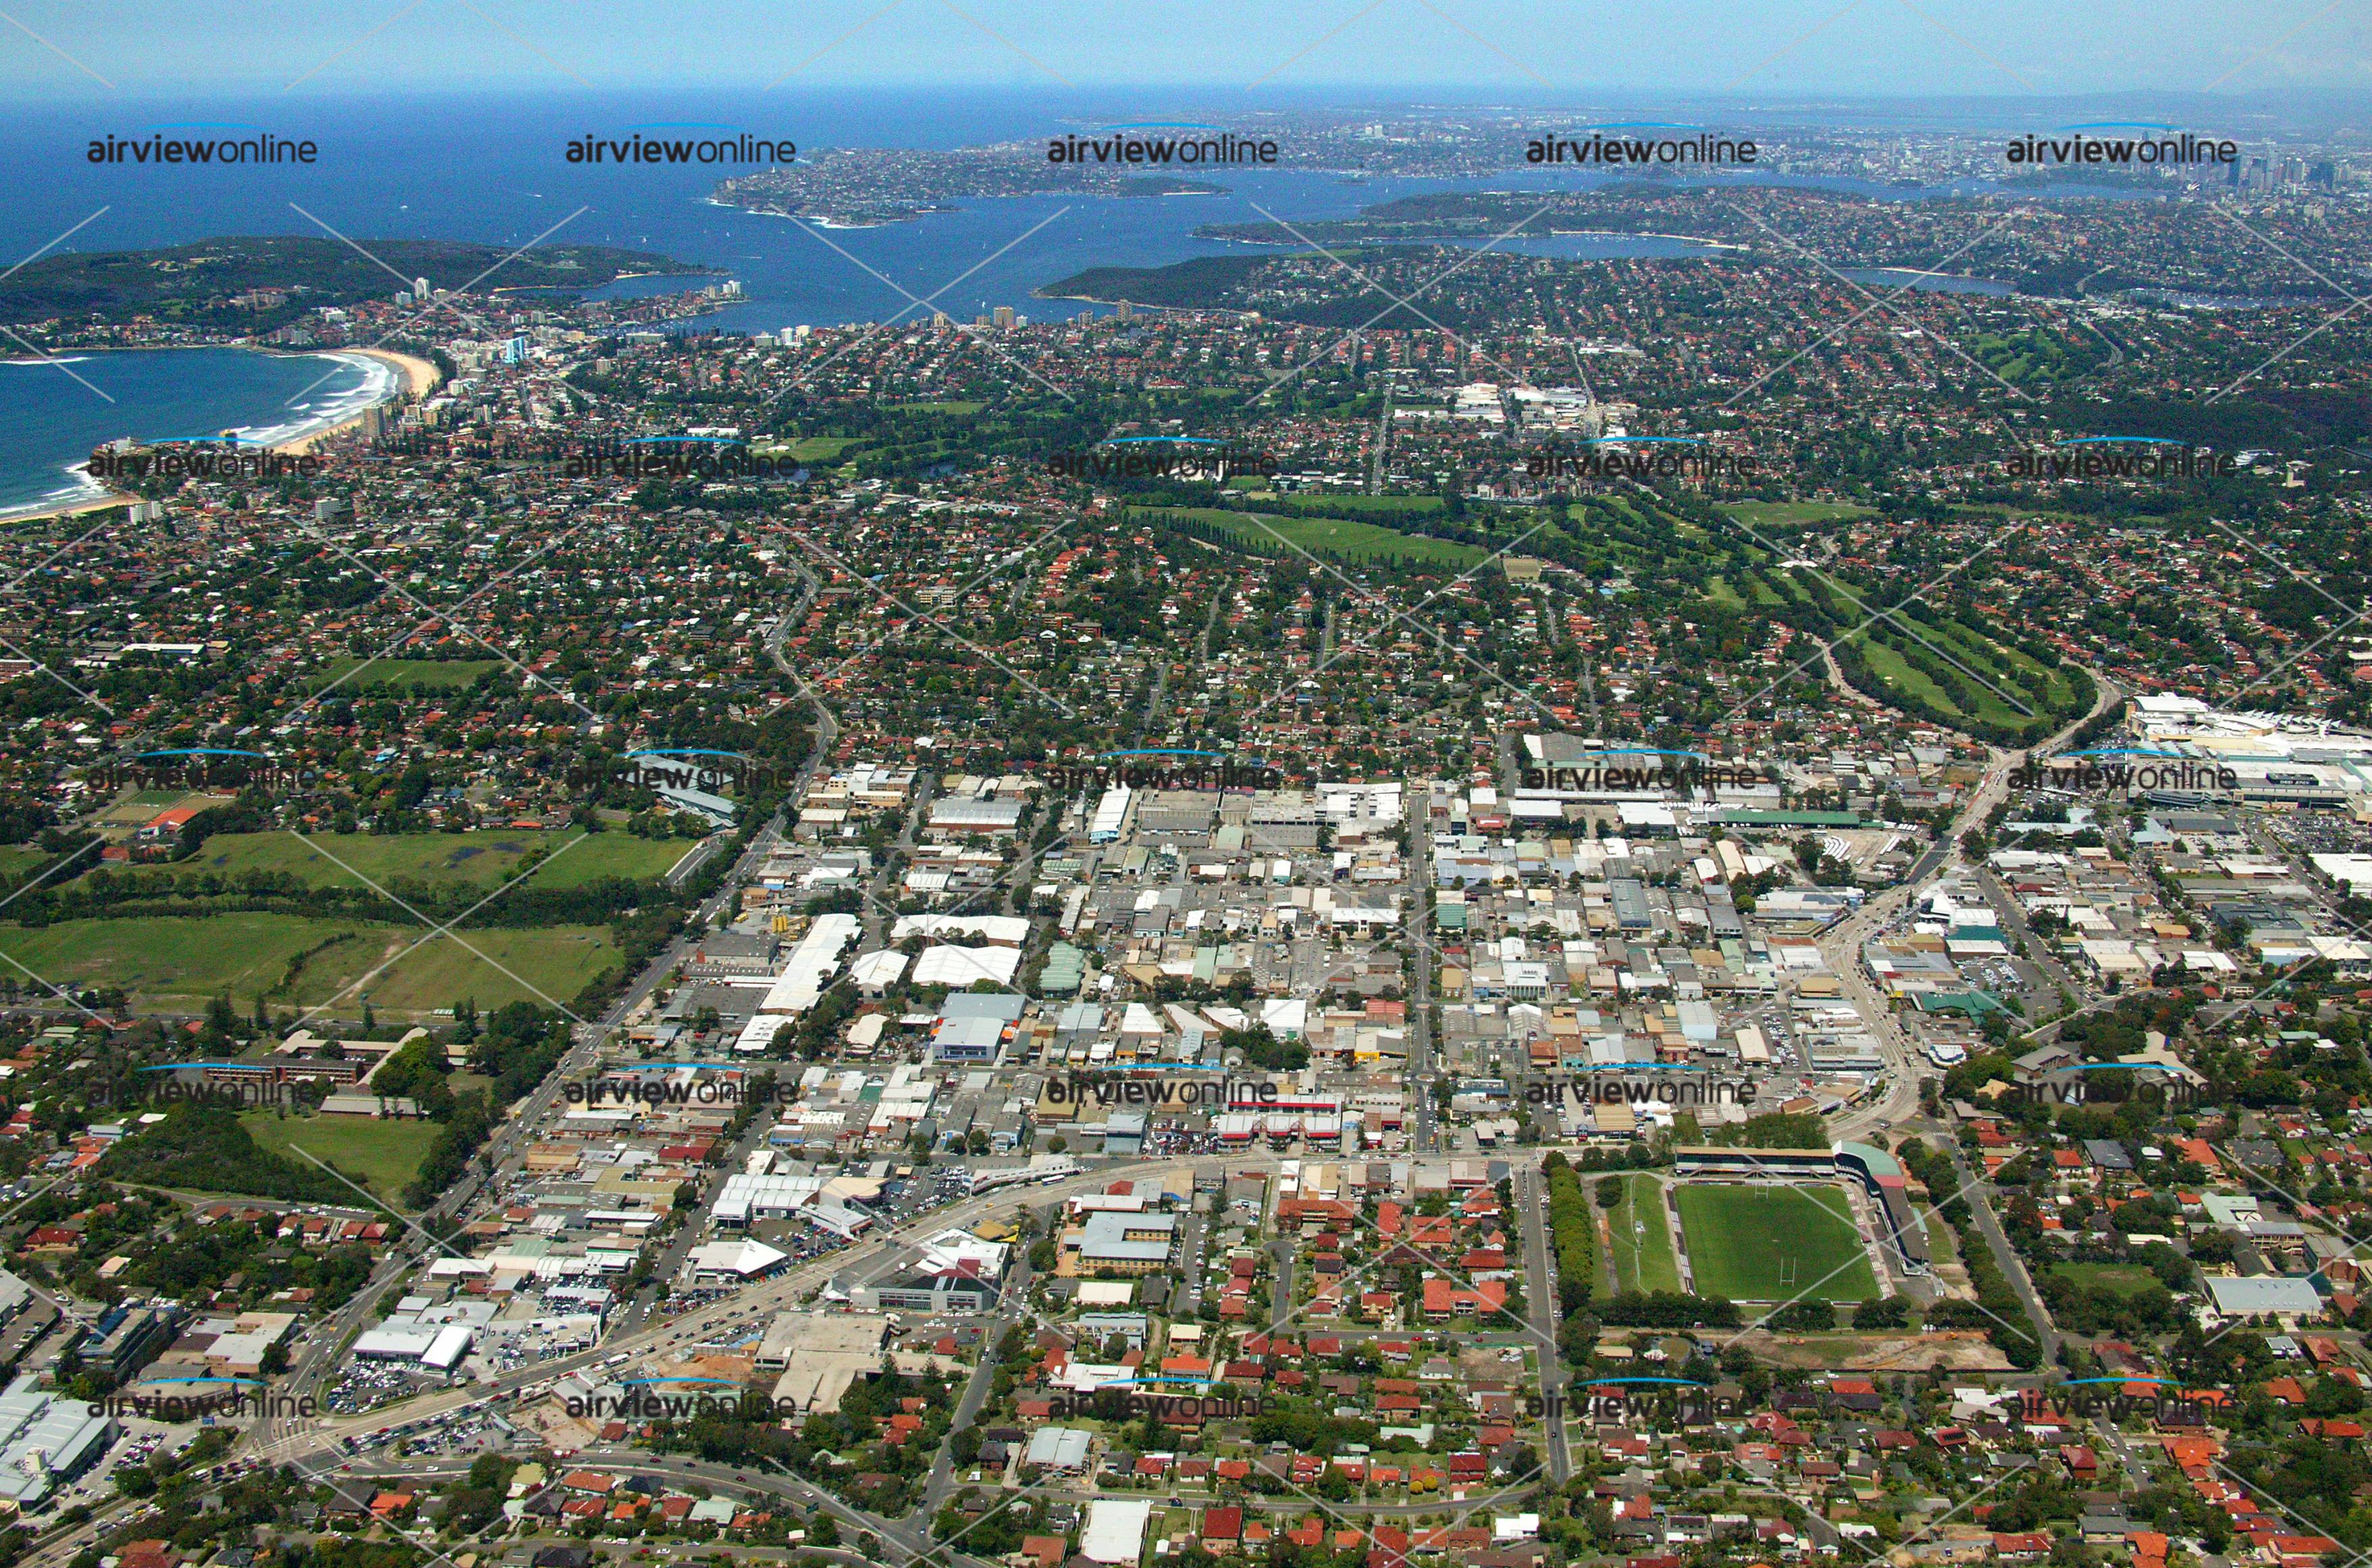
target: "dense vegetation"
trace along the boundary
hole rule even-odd
[[[595,245],[552,245],[520,253],[497,245],[432,239],[371,239],[355,246],[327,238],[240,236],[148,250],[52,255],[24,266],[0,285],[0,321],[18,323],[59,318],[122,321],[146,315],[180,324],[250,334],[271,331],[323,306],[341,306],[386,297],[391,284],[378,259],[406,277],[426,276],[438,288],[455,288],[503,265],[503,281],[513,286],[577,291],[603,285],[622,273],[679,273],[686,270],[662,255]],[[227,305],[229,296],[260,289],[288,291],[285,303],[258,309]]]
[[[351,1202],[354,1190],[329,1173],[268,1152],[257,1144],[234,1111],[219,1104],[184,1101],[172,1104],[164,1120],[115,1144],[102,1161],[107,1175],[123,1181],[176,1189],[240,1193],[300,1202]]]

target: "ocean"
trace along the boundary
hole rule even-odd
[[[52,363],[20,357],[0,363],[0,517],[98,497],[102,488],[73,470],[99,445],[125,436],[150,441],[234,435],[245,445],[275,444],[340,421],[390,394],[399,382],[392,368],[378,362],[322,354],[272,354],[232,347],[67,353]]]

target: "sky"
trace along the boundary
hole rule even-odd
[[[173,98],[603,89],[621,86],[807,89],[892,86],[1060,89],[1126,85],[1500,102],[1608,93],[1695,96],[1744,103],[1887,97],[2052,98],[2088,94],[2356,95],[2372,88],[2372,7],[2353,0],[8,0],[0,8],[0,92],[13,101],[86,102]]]

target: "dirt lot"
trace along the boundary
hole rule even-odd
[[[1936,1368],[1957,1371],[2009,1370],[2008,1361],[1977,1330],[1953,1330],[1913,1335],[1850,1334],[1778,1335],[1757,1330],[1741,1337],[1738,1342],[1758,1358],[1778,1365],[1811,1369],[1866,1371],[1911,1371]]]

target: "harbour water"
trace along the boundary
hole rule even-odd
[[[1198,236],[1206,223],[1332,220],[1400,197],[1449,190],[1541,192],[1599,182],[1600,176],[1517,168],[1473,180],[1422,180],[1248,168],[1211,171],[1222,193],[1141,199],[1026,196],[973,200],[905,222],[850,229],[723,207],[711,200],[718,168],[568,164],[571,137],[689,114],[682,96],[506,95],[414,100],[285,99],[257,104],[178,102],[110,109],[118,128],[207,116],[310,137],[323,149],[318,165],[231,168],[92,167],[80,154],[93,132],[85,110],[33,108],[0,125],[1,252],[23,259],[88,218],[62,249],[87,252],[142,249],[238,234],[324,234],[314,218],[367,248],[373,238],[424,238],[522,246],[541,238],[648,250],[708,271],[703,277],[632,280],[621,292],[693,287],[732,277],[743,293],[698,325],[737,332],[924,316],[935,308],[965,319],[1004,305],[1038,319],[1101,308],[1035,296],[1039,287],[1092,266],[1144,267],[1258,249]],[[0,365],[0,514],[88,491],[67,469],[100,440],[238,430],[273,440],[332,421],[389,387],[366,362],[307,389],[322,367],[318,357],[188,350],[78,355],[72,366],[112,402],[39,362]],[[1046,134],[1144,114],[1143,103],[1020,92],[787,92],[700,99],[697,117],[795,140],[803,146],[959,146]],[[1501,242],[1507,250],[1563,258],[1690,256],[1711,249],[1680,236],[1571,234]],[[1885,281],[1994,293],[1998,283],[1893,274]],[[1872,199],[1915,200],[1924,192],[1867,187]]]

